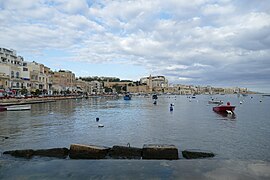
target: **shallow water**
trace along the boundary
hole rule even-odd
[[[187,98],[187,96],[170,96],[164,95],[159,97],[156,106],[151,98],[139,97],[134,97],[129,101],[125,101],[121,98],[95,98],[72,100],[65,100],[42,104],[33,104],[31,111],[5,112],[0,112],[0,152],[13,149],[33,149],[59,147],[68,147],[73,143],[91,144],[108,146],[132,144],[131,146],[141,147],[145,144],[151,143],[166,144],[173,144],[177,146],[179,150],[190,149],[199,149],[211,151],[217,154],[216,159],[228,159],[259,160],[270,161],[270,116],[269,112],[270,102],[270,97],[263,97],[260,95],[251,95],[239,98],[235,95],[211,96],[199,95],[194,99]],[[213,105],[207,103],[211,97],[216,98],[225,102],[230,101],[232,105],[236,105],[235,115],[223,116],[212,111]],[[172,102],[174,105],[174,110],[170,112],[169,107]],[[105,126],[102,128],[97,128],[100,123]],[[96,122],[96,117],[99,117],[99,122]],[[3,136],[9,137],[6,140]]]

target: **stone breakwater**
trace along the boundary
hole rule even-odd
[[[147,159],[158,160],[179,160],[178,149],[174,145],[160,144],[146,144],[141,148],[126,146],[120,146],[116,145],[110,148],[110,147],[91,145],[75,144],[71,144],[70,149],[66,148],[39,149],[39,150],[28,149],[20,150],[16,150],[6,151],[2,153],[5,155],[10,155],[16,157],[26,158],[30,159],[34,156],[46,157],[50,157],[61,158],[65,159],[69,157],[71,159],[142,159],[149,160]],[[183,150],[182,153],[183,157],[187,159],[208,158],[215,157],[214,153],[196,150]]]

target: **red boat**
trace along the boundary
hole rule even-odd
[[[6,107],[2,106],[0,106],[0,113],[2,111],[6,111],[8,109]]]
[[[232,112],[232,114],[235,108],[235,106],[231,106],[229,101],[228,103],[227,101],[227,105],[222,105],[214,107],[213,106],[213,111],[218,112],[222,112],[227,113]]]

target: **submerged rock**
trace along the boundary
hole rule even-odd
[[[69,152],[70,151],[66,148],[54,148],[50,149],[45,149],[35,150],[31,149],[19,150],[6,151],[2,154],[9,154],[15,157],[31,158],[33,156],[42,156],[51,157],[66,158],[68,156]]]
[[[31,158],[34,154],[34,150],[30,149],[25,149],[27,150],[18,150],[6,151],[2,153],[5,154],[10,154],[12,156],[16,157]]]
[[[205,158],[210,158],[215,156],[215,154],[211,152],[196,150],[186,150],[182,151],[182,154],[184,158],[188,159],[192,159]]]
[[[90,145],[72,144],[70,147],[70,152],[69,157],[72,159],[101,159],[105,158],[107,154],[110,149],[110,148],[100,146]]]
[[[141,159],[142,155],[142,150],[143,149],[134,147],[120,146],[113,146],[110,150],[108,154],[110,157],[118,159]]]
[[[161,159],[174,160],[179,159],[178,154],[178,148],[177,150],[176,146],[172,145],[160,144],[162,145],[156,144],[147,144],[143,146],[143,150],[142,157],[144,159]]]
[[[36,150],[34,151],[34,155],[39,156],[54,157],[61,158],[65,158],[67,157],[69,153],[69,149],[65,148],[53,148],[51,149],[44,149]]]

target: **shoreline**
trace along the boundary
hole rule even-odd
[[[44,103],[51,102],[55,102],[61,100],[78,99],[88,98],[105,97],[114,97],[116,96],[108,95],[90,96],[85,97],[83,96],[77,95],[73,95],[71,96],[54,96],[42,97],[38,97],[20,98],[4,98],[0,99],[0,106],[5,106],[18,105],[33,104]]]

